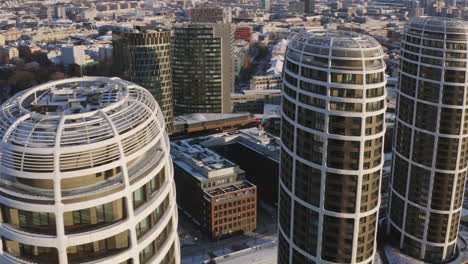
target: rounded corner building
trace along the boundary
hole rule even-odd
[[[384,53],[382,48],[376,40],[368,36],[352,32],[336,31],[302,32],[294,36],[288,46],[283,74],[283,90],[281,138],[282,142],[280,170],[279,234],[278,264],[315,263],[357,263],[368,264],[373,263],[376,251],[376,234],[380,201],[381,176],[383,165],[383,143],[385,130],[386,90],[385,64],[383,60]]]
[[[0,199],[1,213],[0,236],[0,263],[10,264],[25,263],[58,264],[90,263],[109,264],[176,264],[180,263],[179,241],[177,235],[177,214],[172,164],[169,153],[169,142],[162,112],[151,94],[144,88],[117,78],[85,77],[55,81],[36,86],[15,95],[0,107],[0,154]]]
[[[468,22],[434,17],[422,17],[414,19],[407,25],[402,38],[400,82],[399,98],[397,107],[396,128],[393,150],[394,154],[387,228],[388,236],[391,243],[409,256],[431,262],[448,261],[456,255],[456,245],[462,207],[464,187],[468,166],[468,109],[467,80]]]

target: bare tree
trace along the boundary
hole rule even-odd
[[[36,85],[39,83],[37,79],[37,77],[34,73],[26,71],[17,71],[8,79],[8,83],[11,88],[11,93],[14,94],[21,91]]]

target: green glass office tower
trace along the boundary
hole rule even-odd
[[[160,106],[165,118],[167,132],[171,133],[173,126],[173,95],[171,65],[171,32],[167,29],[152,27],[136,27],[135,29],[127,30],[114,30],[113,35],[113,58],[116,71],[123,77],[133,82],[142,86],[151,92]]]
[[[186,26],[176,27],[174,35],[173,66],[173,81],[174,87],[175,111],[178,114],[197,113],[203,112],[208,113],[224,113],[232,111],[230,99],[230,94],[233,89],[234,83],[234,70],[232,54],[232,48],[233,34],[230,24],[219,24],[193,24]]]

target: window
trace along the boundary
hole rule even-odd
[[[137,238],[139,238],[144,234],[150,229],[151,219],[150,217],[147,217],[141,221],[137,224],[136,232],[137,236]]]
[[[20,243],[16,241],[9,240],[6,238],[2,238],[3,242],[3,250],[8,253],[15,257],[22,259],[29,260],[34,263],[59,264],[58,255],[56,248],[48,247],[41,247],[24,244]]]
[[[336,73],[332,72],[331,75],[331,81],[332,83],[347,84],[363,84],[363,77],[361,74],[341,73]]]
[[[86,209],[84,209],[76,211],[73,212],[73,223],[76,225],[84,225],[91,224],[90,208]]]
[[[302,70],[302,76],[307,78],[324,82],[327,82],[327,72],[322,71],[313,69],[308,69],[310,68],[303,67]]]
[[[381,87],[377,88],[373,88],[366,90],[366,97],[369,98],[373,98],[381,96],[383,96],[384,92],[384,87]]]
[[[318,169],[309,166],[297,160],[296,161],[296,168],[295,191],[297,196],[304,201],[317,207],[321,206],[320,205],[320,201],[321,171]]]
[[[383,72],[380,72],[376,73],[366,74],[366,82],[367,84],[371,84],[380,83],[384,81],[384,74]]]
[[[362,110],[362,104],[360,103],[355,103],[339,102],[335,102],[331,101],[330,104],[330,110],[342,111],[355,112],[361,112]]]
[[[351,69],[356,70],[363,69],[363,65],[361,60],[343,60],[333,59],[332,62],[331,68],[334,69]]]
[[[445,82],[460,83],[465,83],[465,71],[446,70],[445,71]]]
[[[296,74],[298,74],[299,70],[299,66],[297,64],[293,63],[292,62],[288,60],[286,63],[286,68],[290,71]]]
[[[134,208],[135,209],[142,205],[146,200],[146,191],[145,186],[142,186],[142,187],[133,192],[133,197],[132,195]]]
[[[294,228],[293,233],[294,242],[297,246],[311,255],[316,256],[317,246],[317,239],[319,227],[318,224],[318,213],[308,208],[303,206],[299,203],[295,203],[294,218]]]
[[[106,203],[108,204],[101,205],[96,207],[96,213],[98,221],[99,222],[111,222],[114,220],[113,209],[113,204],[111,203]]]
[[[307,160],[318,164],[322,164],[323,146],[323,138],[322,136],[307,132],[301,129],[297,129],[297,154],[301,157]]]
[[[324,130],[325,119],[325,115],[322,113],[307,109],[299,106],[298,109],[299,112],[298,117],[298,123],[302,125],[315,130],[322,131]]]
[[[331,211],[342,213],[354,213],[356,210],[357,181],[358,179],[356,175],[349,175],[330,173],[326,173],[325,194],[325,209]]]
[[[375,111],[376,111],[380,110],[384,108],[384,100],[382,100],[380,101],[368,103],[366,105],[366,111],[370,112]]]
[[[351,262],[353,242],[354,219],[341,218],[330,216],[324,216],[323,224],[322,247],[322,259],[333,262]]]
[[[76,211],[69,211],[64,213],[64,219],[65,233],[68,234],[80,233],[90,231],[95,229],[102,228],[103,226],[111,224],[123,219],[126,217],[126,212],[125,199],[123,198],[98,206],[80,210]]]
[[[94,242],[67,247],[67,255],[69,263],[80,263],[91,262],[94,260],[102,258],[105,256],[112,256],[117,254],[129,248],[130,244],[129,235],[127,230],[116,235]]]
[[[336,88],[330,88],[330,96],[334,97],[349,98],[362,98],[362,90],[360,89],[354,89]]]
[[[56,234],[55,219],[54,213],[35,212],[20,210],[12,208],[4,207],[3,213],[5,222],[10,224],[22,230],[29,232],[47,234]],[[19,225],[16,221],[12,219],[15,213],[17,213],[19,218]]]
[[[420,77],[432,80],[440,81],[441,79],[441,69],[427,66],[420,65]]]
[[[302,81],[301,82],[301,89],[305,91],[322,95],[326,95],[326,91],[327,87],[320,85],[315,84]]]

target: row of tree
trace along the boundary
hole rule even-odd
[[[13,62],[13,67],[4,67],[0,69],[0,99],[2,102],[18,92],[29,88],[36,85],[50,81],[73,77],[89,75],[98,76],[112,76],[112,66],[110,62],[101,62],[86,66],[72,65],[67,67],[58,65],[38,63],[33,66],[20,60],[18,60]]]

